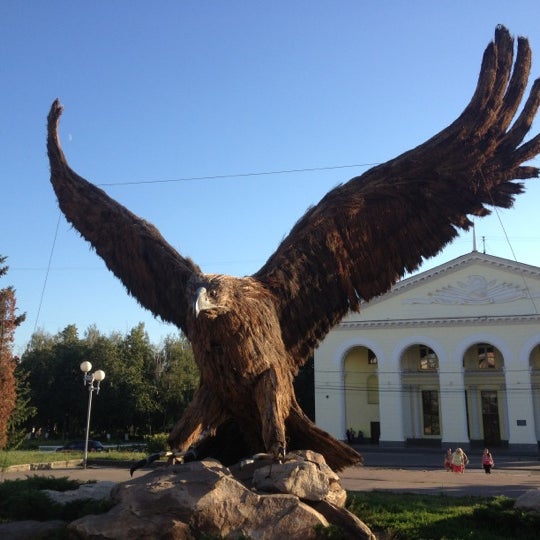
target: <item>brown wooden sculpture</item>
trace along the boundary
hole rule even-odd
[[[361,461],[360,454],[315,426],[300,409],[294,394],[293,379],[298,370],[312,355],[315,347],[349,310],[359,310],[361,303],[387,291],[404,273],[417,269],[424,259],[436,254],[463,229],[472,225],[467,215],[484,216],[490,212],[485,205],[511,207],[515,195],[522,192],[522,184],[513,180],[538,177],[539,169],[523,164],[540,153],[540,134],[524,143],[540,101],[540,80],[535,81],[522,110],[518,112],[529,77],[531,54],[527,39],[519,38],[514,62],[514,40],[503,26],[496,29],[495,38],[485,51],[476,91],[469,105],[454,123],[420,146],[333,189],[318,204],[307,211],[260,270],[252,276],[240,278],[217,274],[203,274],[197,265],[170,246],[153,226],[135,215],[71,170],[60,146],[57,130],[62,107],[56,100],[48,116],[48,149],[52,181],[62,212],[125,285],[129,293],[154,314],[178,326],[190,340],[200,372],[200,386],[192,402],[169,435],[174,450],[184,450],[197,441],[203,432],[210,434],[199,444],[200,456],[210,455],[228,463],[251,453],[269,451],[278,456],[285,449],[305,448],[321,452],[335,471]]]

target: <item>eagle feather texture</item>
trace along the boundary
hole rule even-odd
[[[540,103],[540,80],[535,80],[519,114],[531,69],[531,53],[527,39],[519,37],[514,61],[514,41],[506,28],[499,26],[484,54],[476,90],[468,106],[452,124],[421,145],[331,190],[320,202],[305,213],[259,271],[245,278],[203,274],[199,267],[168,244],[155,227],[136,216],[70,168],[61,148],[57,130],[62,106],[55,100],[48,117],[48,149],[52,181],[62,212],[139,302],[155,315],[178,326],[190,340],[201,375],[200,386],[192,402],[171,433],[171,446],[181,450],[196,442],[205,428],[213,435],[200,445],[207,454],[230,461],[250,452],[273,450],[281,443],[289,448],[308,448],[321,452],[335,470],[362,461],[358,453],[315,426],[304,414],[296,402],[292,382],[298,370],[312,355],[316,346],[347,312],[359,310],[361,303],[385,292],[405,273],[416,270],[424,260],[435,255],[471,223],[469,216],[485,216],[490,212],[487,206],[511,207],[515,196],[523,191],[521,180],[538,177],[539,169],[524,164],[540,153],[540,134],[525,142]],[[203,289],[215,306],[196,318],[191,307],[193,296]]]

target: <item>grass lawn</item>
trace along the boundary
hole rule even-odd
[[[365,522],[379,538],[390,540],[428,539],[449,540],[506,540],[517,537],[521,540],[538,539],[540,532],[540,515],[513,509],[514,500],[503,496],[486,498],[480,497],[458,497],[443,495],[432,496],[374,491],[375,492],[349,492],[347,508]]]
[[[62,452],[31,450],[12,450],[10,451],[0,451],[0,471],[10,466],[33,463],[45,463],[53,461],[64,461],[74,459],[83,459],[83,452]],[[89,459],[99,458],[114,461],[128,461],[141,459],[146,454],[140,452],[112,450],[107,452],[92,452],[87,455]]]

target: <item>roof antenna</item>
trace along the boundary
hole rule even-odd
[[[483,252],[483,254],[486,254],[485,241],[485,236],[482,236]]]

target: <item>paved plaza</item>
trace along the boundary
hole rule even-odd
[[[495,467],[490,475],[485,474],[480,464],[480,452],[469,452],[470,463],[464,474],[457,474],[445,471],[442,466],[443,452],[430,449],[416,449],[388,450],[367,446],[358,448],[365,460],[365,466],[348,468],[340,473],[343,487],[351,491],[367,491],[378,490],[435,494],[487,496],[504,495],[515,499],[530,489],[540,489],[540,461],[538,456],[516,455],[506,452],[494,453]],[[36,474],[59,477],[67,476],[83,481],[107,481],[122,482],[130,479],[129,464],[119,467],[98,466],[91,463],[85,471],[81,466],[36,471],[24,470],[5,472],[0,472],[0,481],[9,479],[24,478]],[[139,477],[148,473],[150,469],[142,469],[135,472],[134,477]]]

